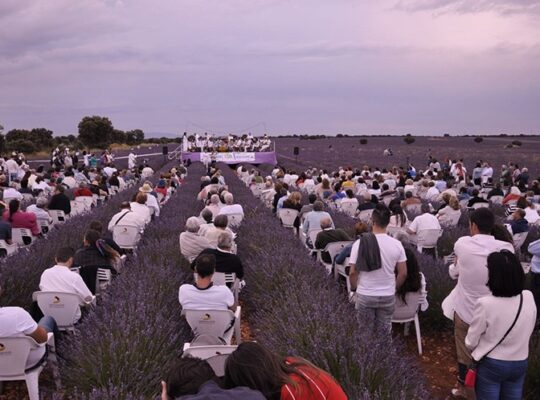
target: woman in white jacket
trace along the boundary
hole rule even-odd
[[[477,301],[472,320],[465,341],[466,346],[471,350],[473,359],[478,363],[475,392],[478,400],[523,399],[523,386],[527,369],[527,364],[529,349],[529,341],[535,325],[537,312],[532,293],[524,288],[525,275],[518,258],[509,251],[503,250],[489,254],[487,261],[488,275],[488,286],[492,294],[481,298]]]

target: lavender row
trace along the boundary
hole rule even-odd
[[[123,272],[109,288],[98,308],[81,323],[76,334],[62,343],[60,353],[64,355],[61,365],[63,381],[69,398],[90,399],[135,399],[152,398],[159,390],[160,381],[176,359],[180,357],[183,343],[190,338],[190,330],[181,315],[177,297],[178,287],[189,278],[189,266],[179,253],[178,236],[188,218],[201,208],[194,200],[198,191],[198,177],[204,172],[201,165],[190,167],[188,178],[163,209],[160,217],[148,226],[138,247],[136,256],[129,260]]]
[[[256,339],[279,353],[304,357],[332,374],[341,384],[351,399],[396,399],[429,398],[423,380],[415,363],[398,341],[390,343],[388,339],[363,329],[354,308],[346,302],[336,283],[326,275],[323,268],[310,258],[304,247],[291,231],[281,227],[279,222],[230,171],[225,169],[224,174],[237,203],[244,205],[245,217],[240,228],[237,241],[239,254],[245,266],[247,286],[242,294],[248,309],[249,323]]]

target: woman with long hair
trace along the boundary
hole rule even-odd
[[[343,400],[348,398],[340,386],[329,374],[303,359],[290,357],[280,357],[256,342],[242,342],[226,361],[224,383],[227,388],[242,386],[259,391],[269,400]]]
[[[404,227],[408,220],[407,216],[403,210],[399,202],[399,201],[392,203],[389,208],[392,214],[390,218],[389,227],[396,227],[400,228]]]
[[[407,274],[406,279],[402,286],[399,287],[396,292],[396,303],[395,308],[399,313],[399,308],[404,306],[415,305],[410,303],[413,298],[416,300],[422,311],[425,311],[428,307],[426,284],[425,278],[419,267],[415,252],[408,247],[405,247],[405,252],[407,259],[406,263],[407,267]]]

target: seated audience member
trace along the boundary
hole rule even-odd
[[[313,203],[313,211],[306,214],[304,222],[302,227],[304,234],[308,235],[310,231],[315,230],[320,230],[321,222],[322,218],[328,218],[332,220],[330,214],[324,210],[324,205],[322,201],[318,200]],[[332,221],[332,229],[334,225]]]
[[[498,252],[493,252],[487,258],[488,282],[489,294],[478,299],[472,315],[472,319],[464,343],[471,352],[472,359],[478,361],[475,391],[478,399],[523,399],[523,387],[527,370],[527,361],[529,354],[529,342],[535,326],[537,311],[531,291],[524,290],[525,275],[518,257],[506,250]]]
[[[94,230],[88,230],[85,234],[83,241],[83,247],[79,249],[75,252],[73,263],[74,267],[81,267],[80,274],[89,289],[95,294],[97,274],[97,268],[110,269],[113,274],[117,274],[114,267],[115,263],[120,259],[120,254],[108,245],[101,237],[101,233]]]
[[[290,194],[286,200],[284,200],[281,208],[286,209],[292,209],[296,210],[300,212],[302,208],[301,199],[302,197],[300,192],[295,191]],[[293,225],[295,228],[299,228],[300,224],[300,217],[298,216],[295,220]]]
[[[351,241],[351,239],[347,233],[342,229],[334,229],[332,225],[332,220],[329,218],[323,218],[320,222],[320,226],[322,231],[317,234],[315,243],[314,245],[315,249],[323,249],[329,244],[334,242],[347,241]],[[334,261],[330,259],[330,256],[328,252],[323,251],[321,254],[322,261],[326,263],[331,263]]]
[[[303,219],[306,214],[312,211],[313,211],[313,205],[314,203],[317,199],[317,195],[313,193],[312,193],[308,195],[308,204],[302,206],[300,210],[299,216],[301,220]]]
[[[493,189],[489,191],[487,195],[487,199],[491,199],[491,197],[496,196],[500,196],[504,197],[504,193],[501,188],[501,184],[499,183],[497,183]]]
[[[376,196],[371,194],[367,191],[364,191],[363,196],[362,195],[363,200],[359,205],[357,209],[359,210],[357,211],[373,210],[377,204],[378,200]]]
[[[405,194],[405,200],[402,201],[401,206],[404,210],[405,209],[410,205],[421,204],[421,200],[418,198],[413,196],[413,193],[410,191],[406,191]]]
[[[471,197],[469,193],[468,192],[466,187],[461,187],[457,196],[458,201],[470,201]]]
[[[519,188],[515,186],[512,186],[509,193],[504,197],[502,204],[505,205],[512,202],[516,202],[522,195],[522,194]]]
[[[169,373],[165,381],[162,381],[162,394],[161,400],[168,400],[180,398],[183,400],[206,400],[210,399],[223,400],[265,400],[265,398],[260,392],[244,387],[239,387],[228,389],[221,388],[219,384],[220,380],[215,374],[213,369],[207,361],[192,357],[182,357],[175,365]]]
[[[441,229],[440,223],[436,216],[432,215],[430,212],[430,208],[428,204],[422,204],[421,209],[422,214],[418,216],[414,219],[406,230],[409,235],[412,242],[416,243],[416,235],[419,231],[423,230],[432,229]]]
[[[216,264],[215,271],[222,273],[235,273],[238,279],[243,279],[244,273],[243,266],[239,257],[235,254],[232,251],[234,245],[232,232],[223,231],[219,234],[216,245],[216,248],[205,248],[199,255],[210,254],[214,256]],[[192,268],[196,267],[197,259],[192,264]]]
[[[135,226],[142,232],[145,226],[145,222],[141,215],[137,213],[132,211],[130,203],[126,201],[121,203],[121,210],[116,214],[112,217],[108,225],[108,229],[111,233],[116,225],[124,225]]]
[[[39,323],[35,322],[27,311],[20,307],[0,307],[0,337],[9,337],[30,336],[39,344],[47,343],[47,333],[52,333],[57,334],[58,332],[55,320],[51,316],[46,316],[40,319]],[[36,348],[31,349],[26,362],[26,370],[39,365],[46,355],[46,346],[41,346]],[[0,286],[0,297],[2,294],[2,289]]]
[[[74,191],[74,196],[75,198],[80,197],[92,197],[93,193],[92,192],[88,187],[87,183],[83,181],[79,183],[79,187]]]
[[[146,193],[140,192],[135,196],[135,201],[131,202],[130,205],[131,211],[135,213],[143,220],[146,226],[151,220],[152,216],[151,212],[149,208],[146,204],[148,197]]]
[[[213,248],[217,247],[218,239],[222,232],[230,232],[232,235],[232,231],[228,227],[228,219],[227,215],[219,215],[215,217],[215,218],[213,223],[214,227],[207,229],[205,233],[205,236],[208,240],[210,244]],[[232,246],[235,248],[237,246]]]
[[[206,233],[209,229],[214,228],[213,219],[213,214],[210,210],[205,208],[201,212],[199,220],[200,220],[200,225],[199,232],[198,232],[200,236],[205,236]]]
[[[472,196],[469,200],[467,204],[467,207],[471,208],[474,204],[479,203],[489,203],[489,201],[479,196],[479,194],[480,194],[478,189],[474,189],[472,192]]]
[[[351,243],[343,248],[339,254],[337,254],[334,261],[338,264],[343,264],[346,258],[350,256],[353,243]],[[360,221],[355,224],[354,228],[355,232],[354,239],[356,240],[360,238],[363,233],[369,232],[369,226],[364,222]]]
[[[491,231],[491,236],[492,236],[497,240],[509,243],[513,245],[513,238],[512,234],[506,226],[502,224],[498,223],[495,223]]]
[[[530,201],[527,201],[526,207],[524,207],[525,214],[525,218],[528,222],[529,224],[533,224],[537,223],[540,219],[540,216],[537,209],[536,210],[535,204]]]
[[[159,217],[160,213],[160,208],[159,204],[157,200],[157,195],[153,190],[152,186],[149,182],[145,182],[141,188],[139,188],[139,192],[147,195],[147,199],[146,204],[147,206],[156,217]]]
[[[454,197],[450,197],[449,202],[448,200],[448,205],[443,208],[439,210],[436,216],[442,225],[455,225],[458,223],[453,221],[458,221],[461,215],[461,208],[458,200]]]
[[[8,222],[2,219],[0,219],[0,240],[4,240],[7,244],[12,244],[12,231],[11,224]],[[0,202],[0,214],[4,215],[3,214],[5,210],[5,206],[4,203]]]
[[[69,197],[65,194],[65,190],[64,186],[60,185],[56,185],[53,196],[51,198],[48,207],[49,210],[59,210],[64,211],[65,215],[69,215],[71,211],[71,205]]]
[[[32,204],[27,207],[25,211],[33,213],[35,214],[37,219],[40,220],[45,220],[49,222],[50,223],[52,223],[52,219],[46,209],[48,201],[45,197],[38,197],[36,201],[36,204]]]
[[[347,397],[343,390],[331,375],[303,359],[290,357],[281,357],[271,352],[260,344],[255,342],[243,342],[238,347],[227,359],[225,366],[225,374],[224,383],[227,388],[233,388],[239,386],[244,386],[259,391],[268,399],[294,400],[295,399],[346,400]]]
[[[24,212],[20,210],[20,204],[19,200],[11,200],[9,204],[9,209],[4,211],[3,215],[3,219],[11,224],[12,229],[15,228],[22,228],[29,229],[33,236],[37,236],[41,234],[41,228],[37,223],[37,219],[35,214],[28,212]]]
[[[12,182],[8,188],[4,189],[3,194],[3,198],[4,202],[8,202],[12,200],[19,200],[19,201],[23,200],[23,195],[17,190],[17,186],[18,186],[16,182]]]
[[[52,187],[47,184],[42,176],[38,176],[35,181],[31,186],[32,192],[36,195],[42,192],[48,194],[53,190]]]
[[[435,186],[435,182],[431,181],[428,184],[429,189],[428,190],[426,194],[426,199],[429,201],[433,201],[437,199],[440,193],[440,191]]]
[[[94,220],[90,222],[89,229],[97,231],[100,235],[100,236],[110,247],[121,255],[124,254],[124,250],[120,248],[120,246],[109,236],[108,238],[105,234],[103,224],[98,220]]]
[[[204,208],[212,212],[213,218],[214,218],[219,215],[222,205],[218,194],[212,194],[210,198],[209,204]]]
[[[405,252],[407,259],[407,276],[402,286],[397,289],[396,294],[396,299],[394,315],[396,319],[400,319],[399,310],[411,305],[410,302],[413,298],[417,300],[421,311],[426,311],[429,305],[427,299],[426,283],[425,278],[419,267],[416,256],[414,251],[409,248],[405,247]]]
[[[213,285],[212,278],[215,272],[216,262],[215,258],[213,254],[200,254],[195,261],[195,267],[194,269],[198,276],[197,281],[193,284],[184,284],[179,287],[179,301],[182,309],[205,310],[224,310],[228,309],[235,310],[236,308],[233,294],[229,288],[224,285]]]
[[[529,228],[529,226],[528,222],[525,218],[525,211],[522,209],[516,209],[518,210],[514,211],[511,217],[510,225],[513,234],[523,233],[524,232],[528,232]]]
[[[179,240],[181,253],[191,264],[201,252],[206,249],[212,247],[210,243],[206,237],[199,234],[201,224],[199,219],[196,217],[191,217],[187,219],[185,227],[186,230],[180,234]]]
[[[406,213],[403,210],[399,202],[394,202],[392,205],[392,202],[389,206],[391,213],[390,221],[388,227],[399,228],[403,228],[407,224],[408,220]]]
[[[56,264],[42,273],[39,285],[40,290],[45,292],[49,291],[53,292],[70,293],[77,294],[80,298],[80,305],[84,306],[92,302],[95,298],[90,291],[79,274],[70,270],[73,264],[74,250],[68,247],[64,247],[59,249],[56,254],[55,261]],[[75,316],[74,324],[80,319],[81,313],[80,308]]]
[[[355,209],[357,209],[359,204],[358,199],[356,198],[352,189],[348,189],[345,191],[346,197],[341,200],[340,205],[342,207],[346,204],[352,204]]]
[[[234,204],[234,198],[232,194],[227,192],[224,196],[225,205],[221,207],[218,214],[230,215],[231,214],[239,214],[243,216],[244,212],[242,206],[239,204]]]

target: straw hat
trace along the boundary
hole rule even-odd
[[[147,193],[151,193],[153,190],[149,183],[144,183],[142,187],[140,188],[139,189],[140,192]]]

